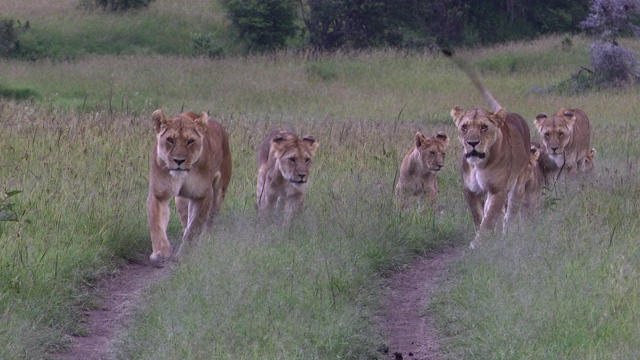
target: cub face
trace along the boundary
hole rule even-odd
[[[547,154],[548,155],[553,157],[558,156],[563,154],[567,145],[571,139],[576,118],[572,111],[565,111],[562,116],[554,115],[550,118],[544,113],[537,115],[534,122],[541,136],[542,142]]]
[[[416,135],[416,149],[418,150],[423,167],[435,172],[440,171],[444,165],[445,161],[445,150],[449,143],[449,138],[445,133],[440,132],[434,137],[426,137],[419,132]]]
[[[486,158],[492,145],[496,142],[500,133],[500,128],[504,122],[507,114],[504,108],[494,113],[479,108],[471,109],[465,111],[459,106],[452,108],[451,115],[454,120],[457,130],[459,140],[463,147],[465,160],[470,163],[480,163]]]
[[[309,178],[309,172],[312,161],[319,144],[313,137],[307,136],[301,139],[290,133],[286,132],[281,132],[272,139],[271,151],[276,159],[276,166],[288,182],[294,185],[301,185],[306,183]]]
[[[157,147],[158,165],[166,167],[172,176],[180,176],[188,173],[199,159],[202,153],[204,137],[206,132],[206,127],[208,116],[203,112],[198,118],[196,114],[193,120],[183,117],[177,116],[172,119],[167,119],[161,110],[157,110],[152,114],[152,118],[157,138]]]

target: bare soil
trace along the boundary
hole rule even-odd
[[[166,276],[170,270],[170,264],[162,268],[151,266],[148,262],[143,263],[129,263],[119,269],[115,273],[99,282],[97,290],[96,306],[91,309],[84,309],[83,314],[84,320],[81,326],[85,329],[86,336],[73,336],[69,351],[64,353],[56,354],[56,359],[77,360],[100,360],[109,358],[113,341],[116,337],[132,320],[132,314],[146,289]]]
[[[443,276],[448,265],[464,253],[460,249],[452,248],[428,256],[418,260],[388,278],[385,287],[386,299],[379,315],[387,335],[388,344],[379,350],[390,359],[432,360],[441,358],[440,337],[431,319],[425,315],[425,309],[431,298],[431,292]],[[132,314],[146,289],[166,276],[170,272],[171,265],[159,268],[146,263],[130,263],[120,268],[116,273],[100,282],[97,291],[96,308],[84,310],[84,320],[82,325],[86,332],[86,336],[73,336],[70,351],[54,355],[59,360],[100,360],[109,358],[113,340],[132,320]]]
[[[431,254],[412,263],[405,269],[390,276],[385,287],[386,300],[380,314],[383,326],[386,330],[388,344],[379,349],[390,359],[399,360],[430,360],[441,359],[443,355],[440,345],[441,337],[436,328],[432,319],[424,313],[432,297],[433,288],[442,280],[448,265],[465,253],[459,248],[450,248],[438,253]]]

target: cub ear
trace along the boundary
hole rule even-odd
[[[415,144],[416,148],[418,148],[423,144],[425,143],[426,139],[424,135],[420,132],[417,132],[415,135]]]
[[[458,105],[456,105],[451,111],[451,113],[450,113],[456,125],[457,125],[464,115],[464,109]]]
[[[154,124],[154,129],[156,133],[156,134],[160,134],[163,128],[165,127],[168,120],[161,109],[158,109],[153,112],[152,116],[152,120]]]
[[[540,132],[544,122],[547,118],[547,115],[544,113],[539,113],[534,120],[534,123]]]
[[[443,132],[438,132],[435,137],[437,139],[442,142],[442,143],[446,148],[449,144],[449,137]]]
[[[306,143],[307,144],[312,155],[313,155],[319,146],[319,143],[313,136],[307,135],[303,137],[302,142]]]

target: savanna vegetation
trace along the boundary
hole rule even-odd
[[[191,34],[219,34],[216,41],[234,46],[217,2],[190,0],[178,4],[155,0],[147,10],[125,14],[77,11],[75,1],[46,2],[31,0],[3,4],[10,16],[31,20],[28,33],[64,38],[54,48],[68,60],[0,60],[1,92],[9,94],[0,101],[0,267],[0,359],[46,358],[65,350],[70,335],[83,335],[80,310],[92,307],[92,287],[124,261],[138,261],[149,255],[150,244],[145,215],[149,148],[154,138],[149,114],[160,106],[168,115],[184,110],[208,111],[229,130],[235,166],[231,186],[216,232],[205,241],[201,252],[179,263],[167,279],[151,288],[135,315],[135,323],[117,339],[111,358],[169,359],[180,358],[375,358],[386,337],[375,315],[383,277],[418,256],[450,246],[466,246],[473,235],[472,221],[461,194],[456,133],[448,111],[454,106],[487,106],[468,80],[450,61],[431,51],[370,50],[310,56],[285,51],[240,57],[191,57]],[[636,317],[640,308],[637,233],[640,204],[638,157],[640,153],[638,88],[613,88],[577,94],[539,92],[562,81],[589,62],[590,41],[582,37],[552,36],[533,41],[457,51],[480,72],[500,103],[527,118],[564,107],[581,107],[592,121],[592,146],[597,149],[595,176],[576,183],[563,183],[544,192],[544,211],[505,236],[494,239],[454,264],[428,312],[437,318],[449,358],[637,358],[640,348]],[[300,134],[313,134],[320,142],[308,195],[306,216],[288,229],[257,226],[254,204],[256,146],[270,129],[288,126]],[[441,215],[418,211],[397,212],[391,199],[399,162],[418,130],[428,135],[441,130],[454,137],[440,180]],[[173,241],[179,241],[180,228],[175,215],[169,228]],[[640,50],[639,42],[620,38],[626,49]]]

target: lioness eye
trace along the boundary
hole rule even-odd
[[[190,139],[187,141],[187,145],[192,145],[195,141],[194,139]]]
[[[169,144],[173,144],[174,143],[174,139],[172,138],[167,138],[166,140]]]
[[[431,151],[430,154],[432,155],[436,155],[436,152],[435,151]]]
[[[565,135],[564,134],[563,132],[559,132],[558,137],[561,138]]]
[[[305,161],[306,164],[309,164],[311,160],[310,158],[306,158]]]
[[[467,125],[465,124],[466,125],[462,125],[461,128],[462,131],[465,132],[467,131]]]
[[[548,132],[544,134],[544,137],[548,139],[550,135],[549,134]]]
[[[481,131],[483,131],[483,132],[488,130],[488,126],[486,125],[482,125],[481,127]]]
[[[289,157],[288,160],[293,163],[297,162],[296,161],[295,157]]]

